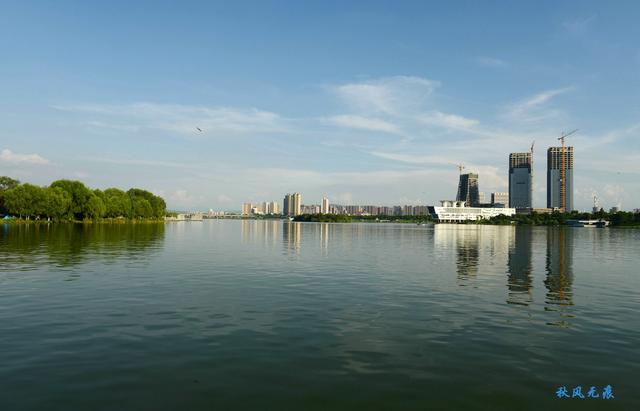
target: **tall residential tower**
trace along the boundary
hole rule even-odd
[[[321,207],[321,213],[324,214],[328,214],[329,212],[330,207],[329,206],[329,202],[328,198],[324,197],[323,196]]]
[[[561,182],[562,154],[562,147],[550,147],[547,152],[547,208],[558,208],[562,207],[561,200]],[[564,147],[565,187],[565,211],[573,211],[573,180],[574,158],[574,149],[572,146]]]
[[[514,208],[532,208],[532,152],[525,152],[523,153],[510,153],[509,158],[509,207]]]
[[[285,195],[283,203],[283,214],[287,216],[295,216],[301,214],[301,197],[300,193],[295,193],[291,194],[289,193]]]

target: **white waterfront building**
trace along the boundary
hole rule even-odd
[[[516,214],[516,208],[502,208],[480,207],[467,207],[465,201],[461,201],[441,200],[441,206],[430,207],[431,214],[436,222],[450,222],[473,221],[492,218],[500,215],[511,216]]]

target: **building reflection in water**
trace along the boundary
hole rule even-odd
[[[508,291],[507,304],[516,304],[528,306],[533,301],[532,296],[532,252],[533,232],[530,227],[515,227],[515,233],[514,240],[509,248],[508,257]]]
[[[325,255],[326,255],[328,251],[329,239],[329,233],[330,225],[327,223],[318,223],[320,241],[319,241],[321,249]]]
[[[563,319],[560,320],[552,325],[569,326],[568,319],[573,317],[572,310],[573,301],[572,296],[573,268],[573,233],[566,228],[550,229],[547,232],[546,276],[544,283],[547,289],[545,304],[545,310],[550,311],[558,311]]]
[[[434,241],[437,247],[455,248],[456,252],[456,267],[457,277],[460,285],[465,286],[469,279],[477,276],[480,252],[479,248],[480,226],[475,226],[438,224],[434,226]]]
[[[265,246],[275,246],[278,242],[281,223],[280,220],[241,220],[241,239],[242,243],[251,243],[262,244]]]
[[[302,223],[287,221],[282,222],[282,234],[283,245],[286,250],[295,252],[297,254],[300,252]]]

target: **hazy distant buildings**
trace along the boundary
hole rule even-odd
[[[246,216],[250,215],[251,213],[252,208],[252,204],[250,203],[243,203],[241,206],[241,215]]]
[[[279,214],[280,212],[279,204],[276,202],[268,202],[264,203],[264,213],[267,214]]]
[[[561,181],[562,157],[562,147],[550,147],[547,152],[547,208],[558,208],[562,207],[561,196]],[[569,211],[573,210],[573,180],[574,158],[574,148],[571,146],[564,148],[565,187],[565,210]]]
[[[241,215],[245,216],[254,215],[275,214],[279,214],[279,206],[277,202],[265,202],[254,204],[248,202],[241,205]]]
[[[461,174],[460,177],[457,196],[456,197],[456,201],[462,201],[466,202],[466,205],[474,207],[480,205],[479,195],[478,178],[478,174],[472,173],[468,173],[466,174]]]
[[[289,193],[285,195],[283,203],[283,214],[287,216],[295,216],[301,214],[301,197],[300,193]]]
[[[316,214],[320,213],[321,206],[317,205],[302,205],[301,208],[301,214]]]
[[[328,198],[324,197],[323,197],[321,205],[321,211],[319,211],[323,214],[328,214],[330,209],[329,205],[330,206]]]
[[[510,199],[509,193],[501,192],[492,192],[491,195],[491,205],[494,207],[509,207],[509,197]]]
[[[525,152],[523,153],[510,153],[509,158],[509,181],[508,206],[514,208],[532,208],[532,152]]]

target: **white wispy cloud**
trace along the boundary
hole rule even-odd
[[[219,204],[229,204],[233,203],[233,199],[229,196],[224,194],[219,194],[216,198]]]
[[[112,128],[121,131],[136,132],[145,129],[154,129],[199,137],[218,136],[225,136],[229,134],[252,134],[288,132],[290,128],[286,120],[276,113],[254,108],[216,107],[150,103],[135,103],[133,104],[111,105],[90,104],[78,105],[56,105],[51,107],[62,111],[87,113],[99,118],[89,120],[84,123],[94,127]]]
[[[188,169],[199,170],[206,169],[206,165],[201,165],[190,163],[181,163],[153,160],[138,159],[112,158],[89,156],[82,158],[87,161],[118,165],[129,166],[154,167],[165,168]]]
[[[26,164],[37,165],[43,165],[51,163],[48,159],[44,158],[38,154],[24,154],[16,153],[8,149],[3,149],[0,153],[0,162],[2,162],[14,165]]]
[[[547,90],[534,95],[513,104],[507,106],[507,116],[513,120],[520,121],[533,122],[560,116],[561,111],[557,109],[549,108],[547,104],[554,98],[573,90],[573,87],[562,88]]]
[[[594,14],[587,17],[582,17],[571,20],[564,21],[562,24],[563,28],[570,34],[576,36],[580,36],[588,33],[596,19],[598,15]]]
[[[418,118],[419,121],[425,124],[433,125],[449,129],[470,131],[471,129],[479,124],[478,120],[473,119],[458,115],[445,113],[438,111],[433,111],[420,115]]]
[[[183,189],[179,189],[171,193],[168,198],[171,204],[177,209],[186,211],[197,208],[199,202],[202,200],[203,196],[199,195],[194,195],[190,194],[187,190]]]
[[[485,56],[479,56],[474,59],[475,63],[481,66],[493,68],[503,69],[509,67],[509,63],[502,59]]]
[[[390,160],[411,164],[438,164],[445,165],[453,164],[453,161],[442,157],[443,156],[427,155],[419,155],[399,153],[386,152],[376,151],[371,151],[370,154],[374,156]]]
[[[378,118],[368,117],[356,115],[338,115],[327,118],[327,121],[332,124],[343,127],[373,131],[378,131],[395,134],[400,134],[400,130],[399,127],[392,123]]]
[[[409,107],[426,99],[439,86],[439,82],[416,76],[394,76],[331,87],[333,91],[352,108],[362,112],[368,112],[390,114],[398,114]]]

